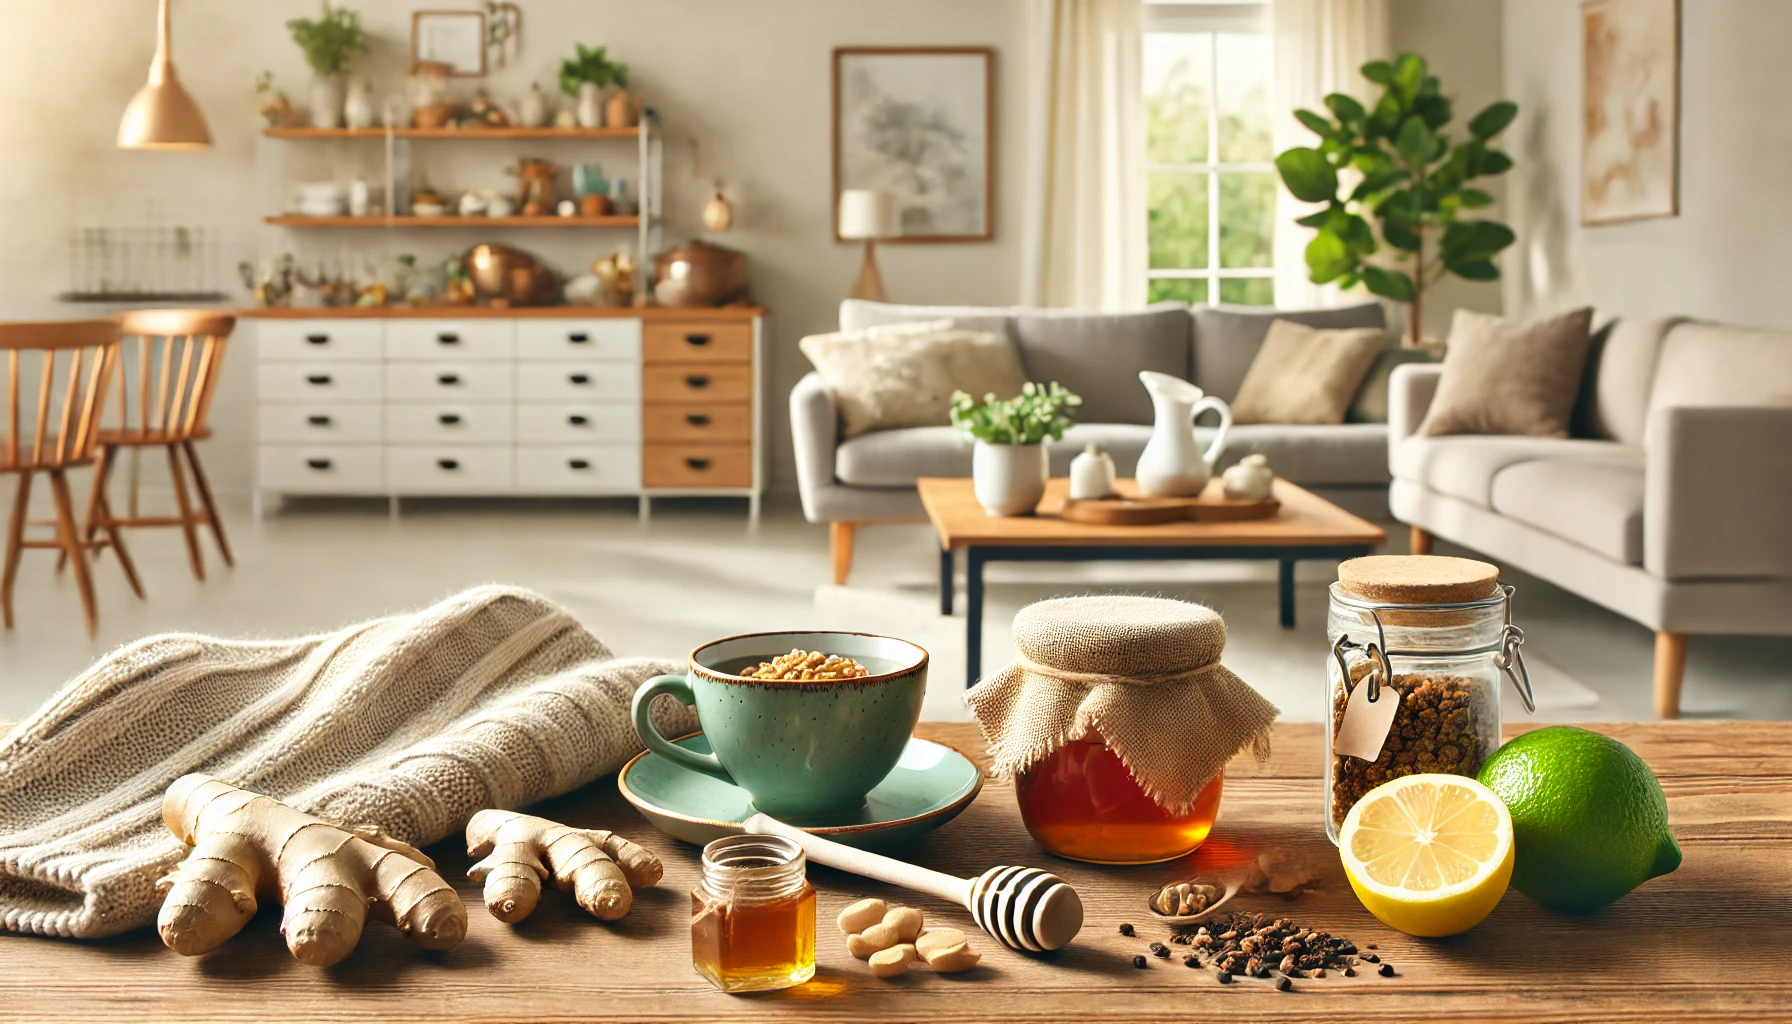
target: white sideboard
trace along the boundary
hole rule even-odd
[[[757,310],[640,310],[624,316],[569,308],[504,315],[488,310],[422,315],[417,311],[251,311],[258,392],[256,514],[267,496],[304,495],[385,496],[397,515],[401,498],[433,496],[634,496],[647,516],[653,496],[739,496],[756,521],[764,485],[762,409],[763,315]]]

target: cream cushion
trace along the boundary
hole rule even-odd
[[[837,398],[843,436],[849,438],[874,430],[947,424],[952,393],[961,389],[980,398],[991,393],[1006,400],[1020,393],[1026,379],[1015,345],[1003,334],[955,328],[950,319],[867,328],[859,331],[812,335],[801,340],[800,347]]]
[[[1426,436],[1461,434],[1567,437],[1591,342],[1591,309],[1582,309],[1546,320],[1524,324],[1488,314],[1456,310],[1436,392],[1418,435]]]
[[[1380,328],[1318,329],[1279,318],[1271,324],[1263,344],[1251,364],[1231,406],[1235,424],[1342,424],[1351,402],[1383,347],[1384,333]]]

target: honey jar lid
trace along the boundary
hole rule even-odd
[[[1452,604],[1482,600],[1498,594],[1499,570],[1495,565],[1476,560],[1456,557],[1427,555],[1382,555],[1355,558],[1342,562],[1339,567],[1339,580],[1344,590],[1354,597],[1371,602],[1398,605]]]

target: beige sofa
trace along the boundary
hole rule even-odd
[[[1655,631],[1654,702],[1658,717],[1675,717],[1679,710],[1687,634],[1792,635],[1792,335],[1674,319],[1619,320],[1596,337],[1570,438],[1490,436],[1414,437],[1434,394],[1441,366],[1400,366],[1391,379],[1389,426],[1392,513],[1413,528],[1414,550],[1428,551],[1433,535],[1464,545],[1626,616]]]

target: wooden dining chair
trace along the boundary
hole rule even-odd
[[[228,339],[236,326],[234,317],[204,310],[148,310],[122,313],[116,317],[122,333],[117,410],[98,430],[93,487],[87,511],[84,543],[98,555],[101,549],[118,545],[119,528],[179,526],[183,532],[192,571],[200,581],[206,579],[198,528],[209,527],[227,566],[235,564],[209,482],[193,442],[211,437],[207,419]],[[115,514],[108,495],[109,480],[123,450],[135,452],[158,447],[166,450],[177,513],[171,516],[147,516],[139,513],[138,477],[133,471],[126,515]],[[185,477],[190,468],[198,505],[190,498]]]
[[[4,436],[0,443],[0,473],[19,475],[8,532],[0,600],[6,629],[14,627],[13,590],[23,550],[30,548],[58,549],[65,560],[72,562],[90,637],[97,631],[97,612],[91,577],[66,478],[68,468],[89,463],[98,447],[98,426],[108,385],[119,356],[119,324],[103,320],[53,323],[0,323],[0,349],[6,360]],[[48,476],[56,517],[46,525],[28,521],[32,481],[38,473]],[[136,587],[135,571],[125,546],[114,536],[121,566]],[[52,525],[55,539],[27,538],[28,526]]]

